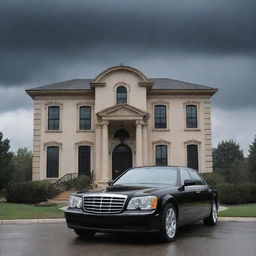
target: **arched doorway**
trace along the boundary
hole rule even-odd
[[[132,151],[129,146],[128,146],[124,144],[120,144],[114,148],[112,155],[112,179],[114,179],[124,172],[126,170],[131,167],[132,167]]]

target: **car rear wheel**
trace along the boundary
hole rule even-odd
[[[94,236],[95,232],[90,230],[86,230],[76,229],[74,231],[78,236],[86,238],[90,238]]]
[[[211,211],[210,216],[204,219],[203,220],[204,224],[208,226],[213,226],[217,224],[218,218],[218,213],[217,206],[216,202],[214,202],[212,203],[212,207]]]
[[[169,204],[171,203],[167,204],[164,210],[162,217],[161,238],[163,242],[170,242],[174,240],[176,235],[177,227],[177,215],[175,207],[171,204]]]

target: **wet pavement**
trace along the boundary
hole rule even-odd
[[[105,234],[97,233],[94,239],[86,240],[77,237],[73,231],[66,228],[65,223],[55,224],[39,224],[17,225],[0,225],[0,256],[38,256],[73,255],[77,256],[84,255],[97,256],[114,255],[123,256],[127,255],[132,256],[169,255],[218,256],[240,255],[247,256],[252,256],[256,255],[256,223],[225,222],[221,222],[215,227],[206,227],[200,222],[179,229],[176,240],[171,243],[161,243],[155,236],[149,235],[143,235]]]

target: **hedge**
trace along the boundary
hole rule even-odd
[[[6,201],[12,203],[29,203],[27,204],[38,203],[44,201],[46,201],[48,196],[48,192],[49,182],[45,181],[29,181],[31,182],[27,182],[13,183],[8,185],[6,189],[5,195],[6,197]]]
[[[233,204],[252,203],[256,203],[256,185],[255,183],[247,184],[234,184],[224,183],[217,186],[220,202],[224,204]]]
[[[215,172],[211,173],[203,173],[201,174],[209,186],[216,187],[220,184],[225,183],[225,179],[221,174],[217,173],[213,173]]]

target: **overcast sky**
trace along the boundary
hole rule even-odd
[[[256,9],[256,0],[100,0],[1,0],[0,17],[0,129],[11,141],[12,151],[22,146],[32,148],[33,102],[23,90],[50,83],[76,78],[92,78],[108,67],[122,63],[140,69],[147,77],[165,77],[217,87],[220,91],[212,98],[213,108],[213,145],[216,146],[220,140],[233,139],[239,142],[247,155],[248,144],[251,143],[256,133]]]

